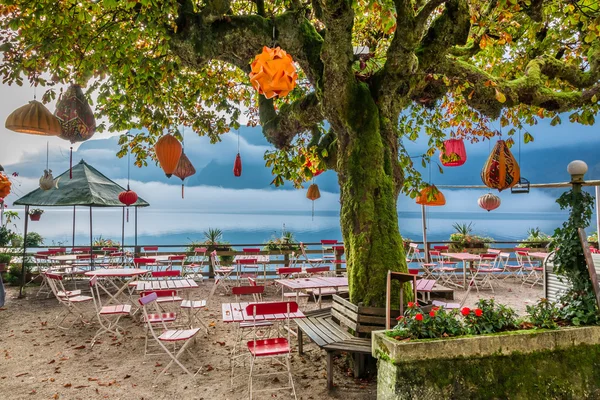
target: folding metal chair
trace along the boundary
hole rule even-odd
[[[455,273],[459,270],[456,266],[457,263],[449,260],[449,259],[442,255],[440,250],[431,250],[429,253],[433,261],[437,264],[437,268],[434,269],[438,273],[437,280],[441,281],[441,283],[450,286],[456,286],[456,281],[458,280],[458,276]]]
[[[302,255],[304,258],[302,262],[304,266],[307,264],[311,267],[317,267],[321,266],[327,261],[323,258],[309,258],[306,252],[306,248],[302,242],[300,242],[299,245]]]
[[[93,301],[93,297],[81,295],[81,290],[67,291],[63,284],[63,275],[58,273],[52,273],[46,272],[45,274],[49,286],[58,302],[64,306],[64,310],[55,317],[56,326],[62,329],[70,329],[76,321],[80,321],[84,324],[89,324],[89,321],[83,317],[87,314],[83,309],[83,304]],[[68,326],[62,326],[62,324],[69,315],[75,316],[75,321]]]
[[[93,347],[98,337],[105,332],[109,332],[117,336],[121,336],[119,321],[122,316],[131,315],[131,304],[123,304],[103,306],[97,282],[97,277],[93,276],[90,280],[90,287],[93,301],[100,327],[93,338],[90,346]]]
[[[265,338],[259,337],[257,333],[257,325],[253,329],[253,340],[246,343],[251,357],[249,383],[249,391],[250,399],[252,399],[255,392],[261,392],[291,389],[294,398],[297,399],[291,371],[291,367],[290,360],[291,356],[290,325],[290,314],[298,311],[298,305],[294,302],[273,302],[269,303],[257,303],[251,304],[246,307],[246,313],[252,316],[255,323],[265,319],[275,319],[277,315],[281,315],[287,331],[287,337]],[[287,374],[288,378],[288,385],[280,388],[270,388],[254,389],[253,379],[262,376],[280,375]],[[286,372],[255,373],[255,364],[258,359],[269,359],[286,368]]]
[[[503,269],[495,267],[498,260],[498,255],[494,254],[480,254],[478,262],[474,265],[471,266],[471,272],[473,276],[474,280],[474,285],[478,293],[479,290],[478,279],[483,289],[487,285],[489,286],[493,293],[495,293],[492,282],[493,278],[494,280],[493,274],[501,273]]]
[[[200,247],[194,249],[194,254],[192,257],[191,263],[183,266],[184,270],[183,276],[198,281],[203,282],[203,277],[202,272],[204,268],[204,263],[206,262],[207,254],[207,247]]]
[[[172,255],[168,257],[166,270],[167,269],[168,270],[178,269],[183,272],[184,268],[185,261],[187,257],[186,255]]]
[[[211,290],[210,296],[212,297],[218,286],[222,286],[224,289],[226,294],[230,292],[230,282],[231,284],[230,276],[236,268],[232,267],[222,267],[216,251],[215,249],[210,256],[211,262],[215,276],[215,282],[213,287]]]
[[[325,260],[334,260],[336,257],[334,249],[334,245],[335,245],[339,242],[336,240],[321,240],[322,252],[322,258]]]
[[[516,252],[519,262],[522,266],[522,270],[524,274],[523,279],[522,286],[526,283],[531,283],[532,281],[531,287],[532,287],[539,283],[543,283],[542,277],[543,271],[543,267],[536,261],[532,261],[529,255],[529,251],[518,251]]]
[[[259,267],[257,258],[251,258],[239,259],[239,257],[236,261],[237,268],[237,276],[236,285],[241,285],[245,278],[250,277],[256,279],[258,276],[258,269]]]
[[[523,275],[522,266],[520,262],[513,264],[510,261],[510,252],[501,252],[498,254],[499,260],[497,266],[502,268],[504,276],[503,280],[505,280],[511,277],[521,280],[523,279]]]
[[[143,249],[145,257],[150,257],[159,255],[158,254],[158,246],[144,246]]]
[[[156,312],[159,311],[156,301],[158,297],[155,291],[140,298],[139,302],[142,307],[144,316],[144,320],[149,331],[162,350],[170,356],[171,360],[163,370],[159,374],[159,376],[166,372],[174,362],[178,365],[190,376],[195,376],[200,370],[199,368],[194,375],[180,362],[179,358],[186,352],[194,359],[198,361],[196,357],[188,350],[188,348],[196,334],[199,332],[199,328],[187,329],[169,329],[163,319],[157,323],[151,322],[149,308]],[[163,331],[160,335],[156,332],[155,327],[162,327]]]

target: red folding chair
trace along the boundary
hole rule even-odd
[[[236,259],[237,269],[237,280],[236,284],[241,285],[244,278],[250,277],[256,279],[258,275],[258,270],[259,266],[258,264],[258,260],[254,258],[248,258],[244,259]],[[250,269],[250,271],[246,270]]]
[[[291,314],[298,312],[298,304],[294,302],[272,302],[270,303],[257,303],[251,304],[246,307],[246,313],[253,317],[254,322],[267,319],[274,319],[279,320],[284,323],[287,331],[287,338],[283,337],[269,338],[265,339],[257,335],[257,327],[253,327],[253,340],[246,343],[251,357],[249,383],[249,389],[250,399],[252,399],[255,392],[261,392],[291,389],[294,398],[297,399],[291,371],[290,318]],[[265,376],[280,375],[287,374],[288,378],[288,382],[287,386],[279,388],[270,388],[254,389],[253,378]],[[255,373],[255,365],[258,359],[267,359],[285,367],[287,372]],[[275,379],[270,382],[280,382]]]
[[[93,347],[98,337],[105,332],[109,332],[117,336],[122,336],[121,330],[119,325],[119,321],[122,316],[131,315],[131,305],[127,304],[109,305],[103,306],[97,282],[97,276],[93,276],[90,280],[90,287],[95,310],[100,327],[93,338],[90,346]]]
[[[523,279],[522,286],[526,283],[531,283],[531,287],[532,287],[539,283],[543,283],[543,267],[536,261],[532,261],[529,254],[529,251],[525,251],[521,250],[516,252],[519,262],[522,266],[522,268],[524,275]]]
[[[183,265],[184,271],[183,276],[198,281],[203,282],[203,276],[202,274],[207,257],[207,247],[199,247],[194,249],[194,254],[192,257],[192,263],[185,265]]]
[[[87,317],[87,312],[84,310],[83,305],[93,300],[93,298],[89,296],[82,296],[80,290],[67,291],[63,285],[63,274],[45,272],[47,282],[58,302],[64,306],[64,310],[55,317],[56,326],[62,329],[70,329],[76,321],[80,321],[84,324],[89,324]],[[69,315],[75,316],[75,321],[68,326],[62,326],[62,324]]]
[[[142,248],[146,257],[150,257],[154,255],[154,256],[158,255],[158,246],[146,246]]]
[[[211,262],[215,276],[215,282],[211,291],[210,296],[212,297],[218,286],[222,286],[227,294],[230,290],[230,276],[235,269],[234,267],[222,267],[216,251],[215,249],[210,256]]]
[[[160,314],[157,304],[158,297],[156,291],[140,298],[139,302],[142,307],[144,316],[144,320],[149,331],[161,349],[168,354],[171,360],[163,370],[159,374],[159,376],[166,372],[174,362],[178,365],[190,376],[195,376],[200,370],[199,368],[194,375],[183,365],[179,359],[185,352],[194,359],[198,361],[194,355],[188,349],[188,348],[196,334],[199,332],[199,328],[187,329],[169,329],[164,321],[152,324],[150,316],[152,312],[148,311],[152,308],[155,314]],[[162,333],[157,333],[156,329],[162,327]],[[172,352],[169,348],[173,348]]]
[[[175,266],[175,268],[179,267],[179,268],[182,272],[184,268],[185,261],[187,257],[186,255],[172,255],[168,257],[168,261],[167,270],[172,270]]]

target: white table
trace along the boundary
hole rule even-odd
[[[480,260],[480,256],[475,254],[465,253],[441,253],[441,255],[449,258],[458,260],[462,261],[463,267],[463,283],[462,287],[465,288],[467,287],[466,277],[467,267],[467,263],[475,262]]]
[[[145,269],[131,268],[107,268],[105,269],[101,269],[85,272],[84,275],[89,276],[96,276],[101,289],[111,298],[106,304],[107,305],[113,302],[118,302],[118,297],[125,292],[128,287],[131,280],[137,280],[139,277],[151,272]],[[130,278],[129,282],[125,280],[121,286],[117,285],[118,280],[114,278]],[[138,307],[128,293],[128,298],[132,305]],[[111,286],[116,290],[116,294],[112,294],[109,288]]]

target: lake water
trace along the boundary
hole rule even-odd
[[[335,212],[315,212],[314,220],[309,213],[300,212],[296,213],[208,213],[147,208],[138,210],[138,245],[188,244],[192,241],[203,241],[203,232],[210,228],[220,228],[223,232],[223,239],[234,244],[261,244],[274,237],[279,237],[283,228],[292,232],[297,240],[305,242],[317,242],[323,239],[342,239],[339,222],[339,214]],[[447,240],[453,231],[452,224],[473,222],[474,234],[491,237],[499,241],[514,241],[524,239],[528,228],[538,227],[544,232],[550,234],[566,220],[568,214],[560,212],[550,213],[486,213],[429,212],[428,221],[428,239],[432,241]],[[46,245],[71,245],[72,225],[72,209],[47,209],[39,222],[30,222],[29,229],[44,236]],[[97,209],[93,209],[93,236],[121,241],[121,212],[117,209]],[[418,241],[422,240],[422,225],[421,214],[416,212],[400,212],[399,221],[403,236]],[[89,245],[89,208],[77,208],[76,219],[76,245]],[[134,226],[133,209],[131,209],[129,222],[125,227],[125,245],[134,245]],[[18,230],[23,231],[23,218],[17,221]],[[595,231],[593,227],[587,229],[588,233]]]

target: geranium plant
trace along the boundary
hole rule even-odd
[[[458,336],[465,334],[464,326],[459,319],[458,310],[446,310],[440,307],[434,307],[427,313],[421,311],[416,303],[408,302],[408,308],[404,315],[397,318],[398,323],[392,332],[395,338],[400,339],[410,338],[414,339],[447,337]]]
[[[464,317],[465,326],[469,333],[476,334],[486,334],[511,330],[517,329],[516,313],[513,309],[507,306],[495,303],[494,299],[479,299],[476,309],[470,309],[466,307],[461,309],[461,313]]]
[[[461,251],[467,248],[485,248],[489,247],[489,243],[493,242],[492,238],[472,234],[474,224],[472,222],[468,224],[462,224],[456,223],[452,225],[456,232],[451,234],[449,240],[453,242],[450,246],[450,251]]]
[[[44,210],[37,208],[32,208],[34,209],[30,209],[29,212],[30,215],[40,215],[44,213]]]

